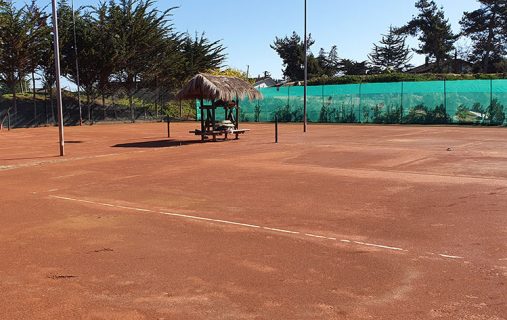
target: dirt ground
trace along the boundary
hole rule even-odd
[[[281,125],[279,144],[274,144],[272,124],[244,124],[253,130],[237,141],[200,144],[187,132],[198,125],[194,123],[172,123],[172,138],[167,140],[165,124],[104,125],[66,128],[66,158],[58,158],[57,128],[19,129],[0,133],[0,319],[442,319],[491,320],[507,319],[507,128],[311,125],[305,135],[300,125]]]

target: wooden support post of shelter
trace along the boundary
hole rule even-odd
[[[176,96],[179,100],[196,100],[200,102],[200,118],[201,128],[190,132],[201,137],[203,142],[212,137],[215,142],[218,136],[224,136],[227,141],[229,134],[234,134],[236,139],[239,139],[239,135],[249,131],[248,129],[239,129],[240,115],[239,99],[249,98],[250,100],[261,99],[262,95],[251,84],[244,80],[235,77],[223,76],[217,76],[203,73],[193,77]],[[224,108],[224,113],[225,117],[224,121],[217,121],[217,108]]]

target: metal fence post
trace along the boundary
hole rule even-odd
[[[170,118],[168,115],[167,120],[167,130],[168,138],[172,137],[171,136],[170,125],[171,120],[170,122]]]
[[[275,142],[277,145],[278,141],[278,115],[275,115]]]
[[[404,83],[402,80],[401,85],[400,102],[400,114],[399,123],[401,124],[403,121],[403,106],[404,88]]]
[[[358,115],[358,123],[361,123],[361,112],[362,96],[362,83],[360,83],[359,86],[359,103],[358,110],[359,108]]]

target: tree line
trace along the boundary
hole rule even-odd
[[[125,93],[134,121],[134,95],[140,90],[147,90],[157,92],[159,96],[172,97],[177,89],[190,77],[197,73],[222,67],[226,59],[225,48],[221,42],[208,39],[204,33],[193,35],[176,31],[172,22],[176,7],[161,11],[156,8],[156,0],[112,0],[101,2],[95,6],[88,6],[75,9],[70,6],[67,0],[61,0],[58,5],[59,34],[62,75],[74,83],[78,83],[85,96],[88,105],[97,98],[102,97],[103,103],[107,96],[121,90]],[[35,88],[35,80],[38,76],[43,87],[51,93],[55,83],[53,39],[51,17],[48,8],[39,8],[35,1],[18,8],[10,1],[0,0],[0,84],[4,92],[13,93],[12,108],[16,109],[16,94],[21,84],[30,81]]]
[[[305,53],[304,40],[295,32],[290,36],[282,38],[276,37],[271,47],[276,51],[283,61],[283,74],[285,78],[295,81],[302,80],[304,73],[304,59],[306,54],[308,58],[308,70],[309,78],[319,78],[334,77],[338,75],[360,75],[404,72],[411,68],[410,61],[414,52],[426,56],[426,62],[434,64],[434,70],[438,73],[445,73],[450,71],[443,66],[448,62],[460,58],[471,63],[474,73],[503,73],[507,71],[507,0],[478,0],[479,8],[471,12],[464,12],[460,24],[462,30],[458,33],[454,33],[442,7],[438,7],[434,0],[416,0],[415,5],[418,12],[412,19],[402,26],[398,27],[390,26],[388,32],[384,34],[378,44],[374,44],[371,52],[368,56],[368,60],[358,61],[338,57],[337,46],[333,46],[329,51],[321,49],[316,57],[311,51],[311,46],[315,43],[310,34],[307,40],[309,51]],[[456,43],[461,37],[468,37],[471,42],[470,48],[457,48]],[[408,36],[417,38],[420,46],[412,49],[405,43]]]

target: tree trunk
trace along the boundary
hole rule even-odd
[[[158,120],[159,114],[159,105],[160,95],[160,91],[157,87],[157,97],[155,99],[155,105],[156,117]]]
[[[37,119],[37,105],[36,96],[35,79],[35,73],[36,72],[32,71],[32,84],[33,98],[34,116],[34,126],[38,126]]]
[[[130,92],[129,93],[129,104],[131,112],[131,119],[132,123],[135,123],[135,116],[133,104],[133,98]]]
[[[92,121],[91,104],[91,98],[89,93],[86,94],[87,98],[87,102],[88,114],[88,121],[90,125],[94,123]]]
[[[490,72],[489,63],[490,65],[490,55],[494,48],[493,47],[494,31],[496,16],[496,15],[495,11],[490,19],[490,21],[488,27],[488,36],[486,46],[487,46],[484,59],[483,61],[482,70],[483,73],[486,73]]]
[[[117,120],[117,111],[115,106],[114,93],[113,93],[111,97],[112,101],[112,105],[114,114],[114,119]]]
[[[106,119],[106,110],[105,95],[106,94],[102,93],[102,97],[103,113],[103,118],[105,122]]]
[[[47,107],[47,88],[45,88],[44,91],[44,109],[46,122],[46,126],[48,125],[49,121],[49,117]]]
[[[440,56],[436,56],[436,60],[437,72],[440,73],[442,72],[440,60]]]
[[[15,114],[14,119],[14,123],[16,126],[18,119],[17,101],[16,85],[14,85],[13,88],[13,102],[12,100],[14,112]]]

